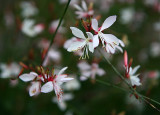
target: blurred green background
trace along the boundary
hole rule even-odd
[[[112,33],[125,42],[126,46],[124,49],[127,50],[129,57],[133,59],[133,66],[142,65],[139,71],[141,80],[143,85],[137,88],[138,91],[143,94],[160,102],[160,95],[159,74],[154,78],[149,78],[149,72],[153,71],[159,73],[160,57],[160,8],[158,10],[157,5],[160,5],[160,1],[156,0],[86,0],[87,5],[88,3],[93,2],[94,17],[101,15],[100,23],[102,23],[108,16],[117,15],[117,20],[107,32]],[[14,86],[10,85],[10,78],[2,79],[1,77],[0,82],[0,115],[8,115],[10,114],[17,115],[21,114],[26,115],[58,115],[69,114],[68,110],[75,115],[159,115],[160,113],[148,104],[143,102],[137,103],[133,103],[137,101],[130,102],[134,97],[129,98],[130,94],[114,88],[97,83],[92,84],[90,80],[80,82],[81,86],[80,89],[75,91],[69,91],[74,94],[74,98],[70,101],[67,101],[67,108],[64,112],[58,108],[57,104],[52,102],[53,95],[55,96],[54,92],[46,94],[41,94],[35,97],[30,97],[27,90],[29,83],[25,83],[18,79],[18,84]],[[37,8],[38,13],[35,15],[28,18],[33,19],[38,23],[43,23],[45,27],[44,31],[35,37],[30,37],[24,34],[21,30],[21,24],[25,18],[21,14],[23,9],[19,6],[24,0],[6,0],[0,2],[0,63],[18,62],[22,61],[26,64],[41,65],[41,54],[42,50],[37,45],[41,39],[45,38],[51,41],[52,37],[52,33],[48,32],[49,25],[54,20],[60,19],[67,3],[61,3],[60,0],[28,0],[33,6]],[[76,74],[78,80],[80,75],[77,66],[77,62],[79,61],[79,57],[67,52],[60,43],[57,48],[62,53],[62,58],[60,66],[67,66],[70,68],[65,72],[71,74]],[[65,40],[69,39],[73,36],[69,28],[71,26],[75,26],[79,21],[79,28],[84,29],[80,25],[81,21],[76,19],[75,10],[71,4],[65,16],[63,26],[66,28],[66,32],[62,36],[62,45]],[[102,77],[97,78],[111,83],[117,83],[118,79],[116,74],[108,64],[102,59],[98,65],[105,70],[107,74]],[[123,62],[123,53],[118,53],[113,55],[111,61],[118,69],[124,75],[124,69],[122,68]],[[93,56],[91,55],[87,62],[92,63]],[[57,66],[55,62],[52,62],[49,67]],[[118,86],[125,87],[123,83]],[[81,4],[80,0],[76,3]],[[155,104],[158,109],[160,106]],[[124,14],[125,10],[128,14]],[[60,42],[55,42],[55,44]],[[34,54],[34,56],[30,55]]]

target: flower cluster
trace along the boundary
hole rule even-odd
[[[134,86],[140,86],[141,85],[140,81],[139,77],[138,79],[139,74],[136,75],[137,70],[141,67],[139,65],[133,68],[131,67],[132,63],[132,59],[131,58],[129,64],[128,61],[128,56],[126,50],[124,53],[124,61],[125,71],[125,75],[127,79],[130,79],[131,85]]]
[[[116,20],[116,16],[109,16],[104,22],[101,27],[98,27],[98,23],[96,19],[92,19],[91,24],[92,30],[93,30],[95,35],[94,35],[90,32],[86,32],[87,36],[86,38],[84,34],[80,29],[79,29],[75,27],[70,27],[72,33],[77,39],[70,43],[70,45],[67,50],[67,51],[71,52],[80,51],[78,50],[83,50],[81,57],[83,59],[89,58],[88,51],[92,52],[93,54],[95,48],[99,45],[99,41],[101,41],[103,47],[106,51],[107,52],[113,54],[117,51],[115,50],[121,50],[119,51],[123,52],[122,47],[121,49],[120,44],[123,48],[124,46],[124,45],[123,41],[119,40],[118,38],[111,34],[104,34],[103,31],[111,26]]]
[[[62,98],[63,90],[62,92],[61,85],[65,82],[69,82],[67,81],[73,80],[73,78],[67,77],[67,74],[63,74],[63,73],[67,68],[68,67],[64,67],[64,68],[60,70],[58,74],[54,74],[54,69],[53,69],[51,74],[47,68],[46,72],[42,67],[38,67],[38,69],[37,67],[38,73],[34,72],[26,73],[19,76],[19,77],[22,81],[27,82],[31,81],[31,85],[29,89],[29,95],[32,96],[37,95],[41,92],[44,93],[48,93],[54,90],[57,97],[60,102],[61,102]]]

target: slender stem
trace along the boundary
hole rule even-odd
[[[150,102],[151,101],[159,105],[160,105],[160,103],[154,100],[143,95],[139,93],[131,86],[130,85],[123,76],[123,75],[120,74],[120,73],[112,64],[103,54],[104,53],[99,50],[101,54],[108,63],[113,69],[117,74],[128,86],[131,90],[132,92],[130,93],[135,93],[143,100],[147,103],[152,107],[158,111],[160,112],[160,110],[155,107],[154,105],[147,101],[147,98]],[[105,82],[106,85],[110,85],[108,84],[106,84]],[[101,83],[102,83],[102,82],[101,81]],[[115,86],[114,85],[114,87],[115,87]],[[117,88],[117,87],[116,86],[116,88]],[[119,87],[119,89],[120,89],[120,88]],[[122,89],[121,88],[121,90],[122,90]],[[103,83],[103,84],[104,84],[104,83]]]
[[[110,61],[104,56],[102,51],[100,49],[99,51],[104,58],[112,68],[116,73],[128,86],[130,88],[134,91],[135,91],[132,87],[128,82],[129,81],[125,81],[127,80],[123,77],[124,76],[120,74],[118,70],[114,67]]]
[[[141,94],[139,94],[140,96],[153,102],[159,105],[160,105],[160,103],[159,102],[152,99]]]
[[[42,63],[44,62],[48,54],[48,52],[51,47],[53,43],[53,41],[57,33],[60,26],[65,15],[71,1],[72,0],[68,0],[68,2],[63,13],[62,17],[61,17],[58,25],[54,33],[49,46],[48,51],[47,51],[43,60]]]
[[[105,81],[105,82],[98,79],[95,79],[95,81],[97,81],[99,83],[112,87],[119,89],[123,91],[128,92],[128,90],[124,88],[118,86]]]

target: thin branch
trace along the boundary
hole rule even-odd
[[[48,51],[47,51],[43,60],[42,63],[44,62],[48,54],[49,50],[51,47],[53,43],[53,41],[57,33],[60,26],[65,15],[71,1],[72,0],[68,0],[68,2],[63,13],[62,17],[61,17],[58,25],[54,33],[49,46]]]
[[[99,83],[112,87],[119,89],[125,92],[130,92],[126,89],[118,86],[105,81],[105,82],[98,79],[95,79],[95,81],[97,81]]]

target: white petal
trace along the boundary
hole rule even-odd
[[[103,76],[105,73],[105,71],[104,70],[99,68],[97,71],[97,73],[99,76]]]
[[[35,76],[38,76],[38,74],[34,72],[31,72],[29,73]]]
[[[139,65],[135,67],[134,67],[130,74],[133,75],[135,74],[140,67],[140,65]]]
[[[93,39],[93,34],[90,32],[86,32],[86,33],[88,36],[88,38]]]
[[[74,4],[74,5],[74,6],[77,10],[82,11],[84,10],[79,6],[80,5]]]
[[[117,50],[118,49],[121,53],[123,53],[123,49],[119,46],[117,45],[115,46]]]
[[[61,87],[54,82],[53,84],[55,92],[56,95],[59,102],[62,102],[63,98],[62,100],[63,96],[62,94],[63,94]]]
[[[89,47],[89,51],[93,53],[94,52],[93,43],[90,42],[88,43]]]
[[[20,79],[25,82],[32,81],[34,79],[35,79],[36,76],[32,74],[23,74],[19,76]]]
[[[41,92],[46,93],[48,93],[52,91],[53,89],[53,85],[52,81],[50,81],[46,83],[41,87]]]
[[[109,28],[116,20],[116,16],[111,16],[107,18],[102,25],[101,29],[99,30],[102,31],[105,29]]]
[[[72,80],[74,79],[66,76],[68,75],[64,74],[60,74],[62,75],[56,76],[56,83],[60,86],[63,82],[67,82],[71,80]]]
[[[103,34],[102,32],[102,36],[103,35],[105,40],[107,43],[111,43],[112,44],[113,43],[117,45],[119,45],[119,39],[115,36],[111,34]]]
[[[140,80],[137,76],[132,76],[130,77],[132,86],[137,85],[135,86],[140,86],[141,85]]]
[[[92,73],[92,71],[90,70],[86,70],[88,71],[83,71],[81,72],[83,76],[88,77],[90,77]]]
[[[123,47],[125,46],[124,42],[121,40],[119,40],[120,45]]]
[[[97,33],[98,31],[98,21],[96,19],[92,19],[92,25],[93,31],[94,29]]]
[[[60,80],[63,82],[67,82],[73,80],[75,78],[67,77]]]
[[[72,29],[72,34],[79,38],[86,39],[86,38],[81,30],[75,27],[70,27],[71,31]]]
[[[115,47],[111,47],[110,45],[106,46],[108,47],[110,53],[113,54],[115,53]]]
[[[72,52],[80,50],[86,45],[86,41],[81,42],[79,41],[77,42],[73,42],[67,50],[68,52]]]
[[[94,35],[93,40],[93,48],[97,47],[99,45],[99,41],[98,34],[96,35]]]
[[[29,89],[29,95],[31,96],[38,95],[40,92],[40,82],[33,82],[31,87]]]
[[[65,67],[61,69],[57,75],[58,76],[62,74],[68,67]]]
[[[86,61],[82,61],[80,62],[79,62],[77,66],[78,66],[78,67],[81,71],[86,70],[92,69],[91,68],[91,67]]]
[[[85,1],[82,1],[82,7],[86,12],[87,10],[87,6]]]
[[[88,79],[88,77],[82,76],[80,78],[81,81],[84,81]]]

